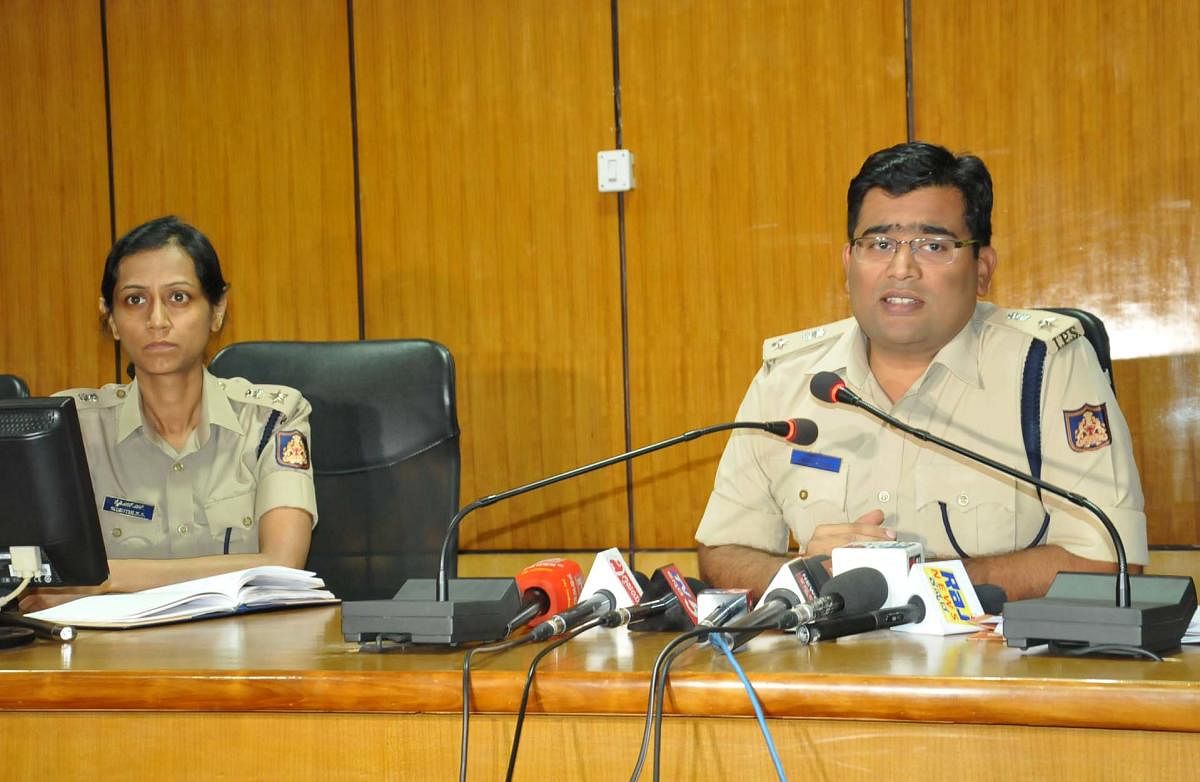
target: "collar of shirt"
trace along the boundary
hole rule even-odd
[[[995,311],[995,305],[981,301],[976,303],[975,311],[965,327],[933,357],[930,366],[914,386],[919,387],[929,375],[935,365],[941,366],[965,383],[976,388],[982,388],[980,368],[981,332],[984,321]],[[857,321],[852,327],[842,334],[830,349],[811,368],[812,375],[822,371],[831,371],[842,375],[850,387],[859,390],[874,385],[867,354],[867,339]]]
[[[211,426],[219,426],[239,434],[242,434],[242,426],[219,379],[204,369],[202,391],[200,420],[196,431],[197,447],[202,447],[208,440],[211,434]],[[140,392],[136,378],[126,388],[126,396],[117,413],[116,442],[122,442],[135,432],[145,426],[141,405]],[[157,436],[149,438],[157,442]]]

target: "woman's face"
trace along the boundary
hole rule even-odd
[[[190,257],[177,246],[169,245],[162,248],[140,252],[123,258],[118,267],[111,313],[101,299],[101,309],[116,339],[121,343],[127,356],[136,368],[138,377],[187,372],[201,364],[210,335],[218,331],[224,316],[226,303],[224,295],[215,307],[205,298]]]

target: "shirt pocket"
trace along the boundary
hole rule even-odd
[[[791,465],[786,479],[780,484],[782,496],[777,495],[777,501],[782,509],[785,521],[797,543],[803,545],[811,538],[815,527],[820,524],[845,522],[846,518],[847,464],[843,461],[838,472],[811,467]]]
[[[934,554],[983,555],[1014,550],[1017,488],[1015,479],[983,468],[973,468],[945,458],[935,458],[917,464],[914,476],[914,496],[918,518],[928,521],[922,524],[923,529],[942,527],[942,535],[929,535]],[[933,541],[945,541],[944,546]]]
[[[221,553],[257,553],[259,549],[258,538],[258,525],[254,511],[255,493],[251,491],[224,499],[212,501],[204,505],[204,512],[210,532],[214,540],[215,550]]]
[[[113,558],[126,558],[165,557],[169,555],[169,544],[160,508],[144,503],[133,503],[141,509],[137,514],[106,509],[103,502],[99,512],[99,519],[107,554]],[[117,500],[113,505],[119,507],[128,500]],[[146,512],[151,514],[150,518],[143,517]]]

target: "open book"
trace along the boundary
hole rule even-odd
[[[29,614],[30,617],[60,624],[86,628],[121,629],[185,621],[290,606],[338,602],[337,598],[324,588],[324,582],[312,572],[277,566],[262,566],[168,585],[133,593],[88,596],[47,609]]]

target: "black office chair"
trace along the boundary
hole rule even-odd
[[[244,377],[252,382],[286,384],[299,390],[311,404],[312,455],[319,521],[315,529],[307,565],[324,579],[333,593],[346,600],[389,599],[409,577],[435,578],[445,529],[458,508],[460,460],[453,359],[445,346],[424,339],[346,342],[252,342],[232,344],[219,352],[210,363],[210,372],[221,377]],[[455,576],[457,539],[453,540],[448,570]]]
[[[10,374],[0,374],[0,399],[17,399],[29,397],[29,391],[27,385],[20,377]]]
[[[1094,314],[1082,309],[1066,307],[1040,307],[1040,309],[1065,315],[1076,318],[1080,323],[1083,329],[1084,335],[1092,345],[1099,360],[1099,364],[1115,393],[1115,381],[1113,375],[1109,339],[1106,329],[1102,320]]]

